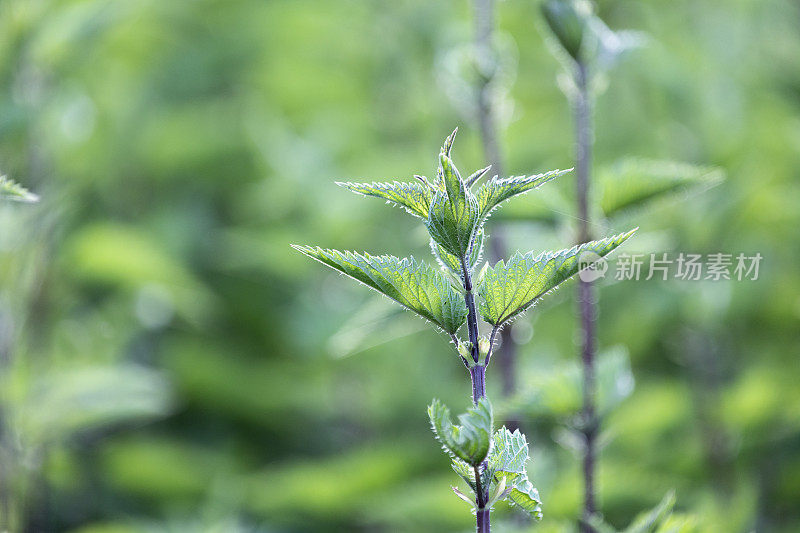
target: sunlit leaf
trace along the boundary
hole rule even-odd
[[[529,513],[534,519],[539,520],[543,517],[542,508],[540,498],[538,491],[527,478],[526,474],[516,480],[515,485],[508,496],[509,503]]]
[[[0,175],[0,199],[29,203],[37,202],[39,199],[38,195],[32,193],[22,186],[3,175]]]
[[[542,174],[527,176],[522,176],[503,178],[494,177],[482,186],[477,192],[477,196],[480,212],[480,219],[483,220],[490,215],[492,211],[505,201],[517,195],[525,193],[540,186],[548,181],[571,171],[571,168],[566,170],[555,170]]]
[[[634,233],[635,229],[625,233],[555,252],[543,252],[536,256],[532,251],[525,254],[517,253],[506,262],[501,261],[488,269],[478,290],[481,300],[479,307],[482,317],[491,324],[500,325],[534,305],[537,300],[578,272],[581,254],[592,252],[591,258],[605,256],[621,244]]]
[[[433,197],[433,189],[420,182],[395,182],[354,183],[350,182],[337,182],[337,184],[359,194],[384,199],[394,204],[403,207],[408,213],[427,220],[431,201]]]
[[[416,261],[413,257],[401,259],[390,255],[375,256],[365,253],[345,252],[317,247],[292,245],[295,249],[316,260],[342,272],[392,299],[434,323],[448,333],[455,333],[465,320],[467,312],[463,298],[453,287],[445,275],[425,263]]]
[[[495,432],[493,448],[488,461],[488,468],[495,473],[509,473],[520,474],[525,472],[525,466],[529,456],[528,444],[525,435],[521,433],[518,429],[512,433],[504,426]]]
[[[486,476],[494,483],[503,482],[510,491],[507,498],[511,504],[519,507],[538,519],[542,517],[541,501],[537,490],[527,478],[526,466],[529,456],[529,448],[525,437],[518,429],[512,433],[506,428],[502,426],[494,435],[494,445],[487,462]]]

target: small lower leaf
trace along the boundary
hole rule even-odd
[[[525,437],[518,429],[512,433],[506,428],[502,426],[494,435],[494,446],[488,459],[486,472],[491,479],[486,479],[499,485],[504,484],[508,493],[507,498],[511,504],[519,507],[538,520],[542,517],[541,503],[537,489],[533,487],[527,476],[526,466],[529,456],[529,447]]]
[[[537,490],[526,477],[519,481],[509,494],[508,499],[513,505],[518,507],[530,514],[535,520],[540,520],[543,516],[540,498]]]
[[[450,416],[450,410],[436,398],[429,407],[428,412],[434,433],[446,451],[455,457],[474,467],[480,465],[489,453],[491,447],[492,415],[491,404],[487,398],[481,398],[475,406],[469,408],[466,413],[459,415],[458,419],[461,425],[453,425]]]

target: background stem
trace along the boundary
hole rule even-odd
[[[581,354],[583,370],[583,430],[585,438],[585,445],[583,465],[584,489],[584,500],[583,519],[581,527],[583,532],[593,533],[594,529],[588,524],[587,519],[596,512],[595,490],[596,440],[599,423],[596,412],[596,374],[595,363],[596,341],[595,323],[597,301],[592,283],[578,279],[578,298],[580,314],[581,342]],[[576,162],[576,192],[579,223],[578,244],[588,242],[591,238],[588,204],[593,126],[591,120],[591,106],[586,65],[578,61],[576,75],[576,82],[578,89],[575,104]]]

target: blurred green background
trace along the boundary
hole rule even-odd
[[[479,135],[470,113],[469,90],[449,61],[453,50],[473,39],[469,1],[5,0],[0,4],[0,169],[42,196],[39,205],[0,205],[0,521],[12,531],[136,532],[143,531],[383,532],[470,531],[473,518],[448,487],[456,479],[430,433],[424,408],[435,395],[459,411],[468,406],[468,376],[446,339],[406,313],[393,313],[385,301],[289,250],[293,242],[428,258],[425,228],[399,210],[337,188],[333,180],[409,179],[413,173],[434,174],[439,144],[455,125],[461,126],[453,155],[465,173],[485,165]],[[597,11],[611,27],[646,31],[648,43],[614,71],[595,111],[597,171],[625,156],[675,160],[723,168],[728,178],[712,189],[689,191],[595,228],[601,234],[642,226],[624,252],[761,253],[764,258],[757,282],[634,281],[604,284],[599,321],[601,347],[623,354],[611,384],[634,391],[607,415],[599,478],[601,511],[620,528],[674,487],[681,524],[700,532],[800,531],[800,209],[800,7],[790,0],[600,0]],[[496,530],[572,531],[581,506],[580,460],[570,448],[575,393],[564,365],[576,359],[574,285],[568,285],[514,326],[521,348],[519,415],[532,443],[532,476],[543,497],[545,521],[531,526],[502,508],[495,513]],[[509,172],[520,175],[573,166],[571,111],[555,82],[561,67],[546,48],[537,1],[506,0],[496,7],[508,63],[501,142]],[[543,194],[564,199],[564,211],[534,192],[496,216],[513,250],[565,247],[574,239],[568,175]],[[501,389],[490,367],[489,394]]]

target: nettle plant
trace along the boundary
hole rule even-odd
[[[451,460],[453,469],[468,485],[471,496],[454,487],[454,493],[473,507],[479,532],[489,531],[491,508],[502,499],[539,519],[542,515],[540,497],[525,472],[530,450],[525,436],[516,430],[512,433],[504,426],[495,431],[491,404],[486,395],[485,372],[491,361],[498,333],[507,324],[535,305],[540,299],[587,265],[584,259],[587,255],[596,260],[608,254],[632,235],[635,230],[555,252],[515,253],[509,260],[480,266],[483,248],[488,238],[484,226],[492,212],[508,199],[532,190],[570,170],[556,170],[539,175],[501,178],[496,175],[478,187],[478,183],[491,168],[486,167],[463,179],[450,157],[456,130],[443,142],[435,180],[415,175],[416,182],[337,183],[355,193],[384,199],[423,221],[431,237],[430,246],[439,268],[416,259],[293,245],[300,252],[347,275],[386,296],[422,317],[449,336],[456,352],[471,376],[473,405],[453,423],[447,406],[435,399],[428,409],[433,431]]]

